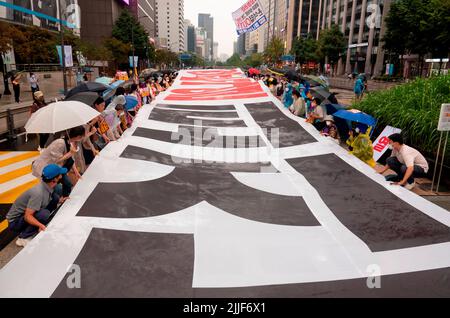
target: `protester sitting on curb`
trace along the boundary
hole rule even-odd
[[[338,144],[340,143],[339,138],[338,130],[336,125],[335,125],[333,116],[329,115],[326,116],[325,121],[326,125],[319,134],[323,135],[323,136],[332,138],[332,140]]]
[[[32,164],[32,173],[36,178],[41,178],[44,167],[50,164],[57,164],[65,168],[69,171],[73,170],[77,179],[82,178],[75,164],[74,156],[80,149],[75,145],[85,137],[85,129],[82,125],[69,130],[68,134],[69,140],[66,137],[62,137],[53,141],[48,147],[43,150],[38,158]],[[70,194],[72,189],[72,184],[68,176],[64,173],[62,180],[63,189],[62,190],[62,196],[67,198]]]
[[[291,83],[288,83],[286,87],[282,98],[282,102],[286,108],[289,108],[293,103],[294,102],[292,94],[293,90],[293,87]]]
[[[376,163],[373,157],[373,147],[372,143],[370,139],[370,133],[371,129],[370,128],[364,133],[360,132],[353,136],[353,141],[351,144],[352,150],[349,152],[359,159],[367,164],[372,167],[376,167]]]
[[[346,143],[348,146],[349,151],[352,151],[353,149],[353,145],[355,138],[359,135],[360,131],[359,128],[357,128],[349,130],[349,137],[346,142]]]
[[[326,126],[325,119],[327,117],[327,113],[325,107],[326,106],[318,105],[315,99],[314,100],[313,98],[311,106],[312,110],[308,118],[308,122],[312,123],[317,130],[320,131]]]
[[[119,139],[122,134],[123,134],[121,117],[124,113],[124,106],[121,104],[116,104],[113,109],[108,109],[103,112],[104,116],[105,114],[105,119],[109,126],[115,139]]]
[[[295,90],[293,92],[293,97],[294,101],[293,105],[290,106],[289,109],[295,116],[305,117],[306,108],[305,103],[299,91]]]
[[[415,149],[404,144],[403,137],[399,134],[394,134],[389,137],[389,146],[392,150],[392,156],[387,159],[387,165],[378,173],[382,174],[390,169],[396,172],[397,176],[397,181],[392,184],[403,186],[409,190],[413,189],[415,185],[414,178],[426,177],[429,169],[428,163],[423,155]]]
[[[49,164],[42,170],[41,182],[18,197],[10,209],[6,217],[8,221],[10,230],[20,234],[15,244],[24,248],[37,233],[46,230],[46,226],[52,219],[59,204],[62,204],[67,198],[62,198],[56,193],[55,189],[62,178],[67,173],[67,169],[61,167],[55,164]]]

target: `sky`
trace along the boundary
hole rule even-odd
[[[198,26],[198,13],[210,13],[214,18],[214,41],[219,43],[219,56],[224,53],[230,56],[233,54],[233,42],[237,40],[236,28],[231,14],[238,9],[247,1],[245,0],[184,0],[185,19],[189,19],[193,25]]]

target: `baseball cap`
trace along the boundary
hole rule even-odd
[[[46,179],[52,179],[60,175],[66,174],[69,171],[65,168],[63,168],[56,164],[48,164],[43,170],[42,176]]]

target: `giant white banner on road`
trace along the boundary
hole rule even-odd
[[[242,6],[232,14],[234,20],[237,28],[238,35],[256,30],[267,22],[269,22],[265,14],[262,6],[259,0],[249,0]]]
[[[119,140],[109,144],[95,159],[46,230],[38,234],[29,245],[0,271],[0,297],[175,297],[179,298],[313,297],[319,295],[334,297],[399,297],[450,296],[450,213],[400,186],[392,185],[370,167],[324,136],[304,120],[291,114],[266,86],[246,77],[241,70],[231,70],[182,70],[171,88],[140,109],[132,125]]]

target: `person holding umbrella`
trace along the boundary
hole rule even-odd
[[[50,164],[56,164],[67,169],[68,172],[73,171],[78,180],[81,176],[77,168],[74,157],[79,151],[78,143],[82,141],[85,136],[85,129],[82,125],[69,130],[68,134],[68,138],[63,136],[60,138],[53,141],[48,147],[43,150],[38,158],[32,164],[32,173],[35,177],[39,178],[42,174],[44,167]],[[70,194],[73,186],[66,173],[61,180],[63,188],[62,189],[62,196],[67,198]]]
[[[36,112],[40,109],[48,105],[45,101],[44,95],[41,91],[37,91],[33,94],[34,96],[34,100],[33,104],[30,109],[30,116]],[[49,134],[38,134],[39,144],[39,148],[38,150],[45,148],[46,143],[49,138]]]

